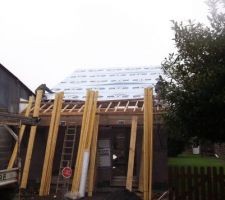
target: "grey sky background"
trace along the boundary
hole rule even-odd
[[[36,0],[0,0],[0,62],[13,73],[30,88],[33,90],[42,83],[46,83],[50,87],[52,87],[62,80],[76,69],[98,67],[105,67],[150,66],[159,65],[162,61],[169,53],[174,51],[173,37],[173,33],[170,20],[185,21],[189,19],[194,19],[204,23],[208,22],[206,17],[208,10],[204,0]]]

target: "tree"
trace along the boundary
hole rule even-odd
[[[163,61],[162,66],[165,76],[161,81],[161,96],[168,104],[168,111],[165,117],[166,124],[170,131],[172,136],[185,140],[191,137],[196,136],[203,139],[207,139],[216,142],[225,141],[225,0],[210,0],[208,3],[210,10],[208,18],[210,25],[206,26],[200,23],[195,23],[191,20],[186,24],[173,21],[173,29],[175,33],[174,39],[176,48],[176,52],[171,54]]]

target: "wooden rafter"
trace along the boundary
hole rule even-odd
[[[131,100],[111,101],[103,101],[97,102],[97,114],[113,114],[111,115],[118,114],[143,114],[144,112],[144,101],[143,99],[139,99],[137,100]],[[78,115],[82,115],[84,111],[84,102],[80,101],[64,101],[63,106],[61,110],[61,115],[64,116],[68,116],[72,115],[73,116]],[[43,116],[50,116],[52,112],[53,108],[53,101],[50,102],[48,101],[44,102],[42,102],[42,106],[41,104],[42,109],[40,109],[40,117]],[[166,111],[162,109],[158,111],[155,107],[154,112],[154,114],[160,114],[164,112]],[[31,112],[31,114],[33,109],[32,107]]]

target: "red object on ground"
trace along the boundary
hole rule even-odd
[[[72,174],[72,169],[69,167],[64,167],[62,171],[62,176],[65,178],[70,178]]]

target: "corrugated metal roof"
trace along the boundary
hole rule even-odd
[[[114,100],[135,99],[139,99],[143,98],[144,94],[144,88],[149,87],[154,87],[157,82],[159,75],[162,75],[162,71],[160,67],[127,67],[125,68],[108,68],[90,69],[78,70],[74,71],[71,75],[51,89],[55,92],[64,91],[65,99],[70,100],[85,100],[86,94],[86,90],[90,89],[99,91],[98,101]],[[52,95],[48,94],[48,99],[52,99]]]

